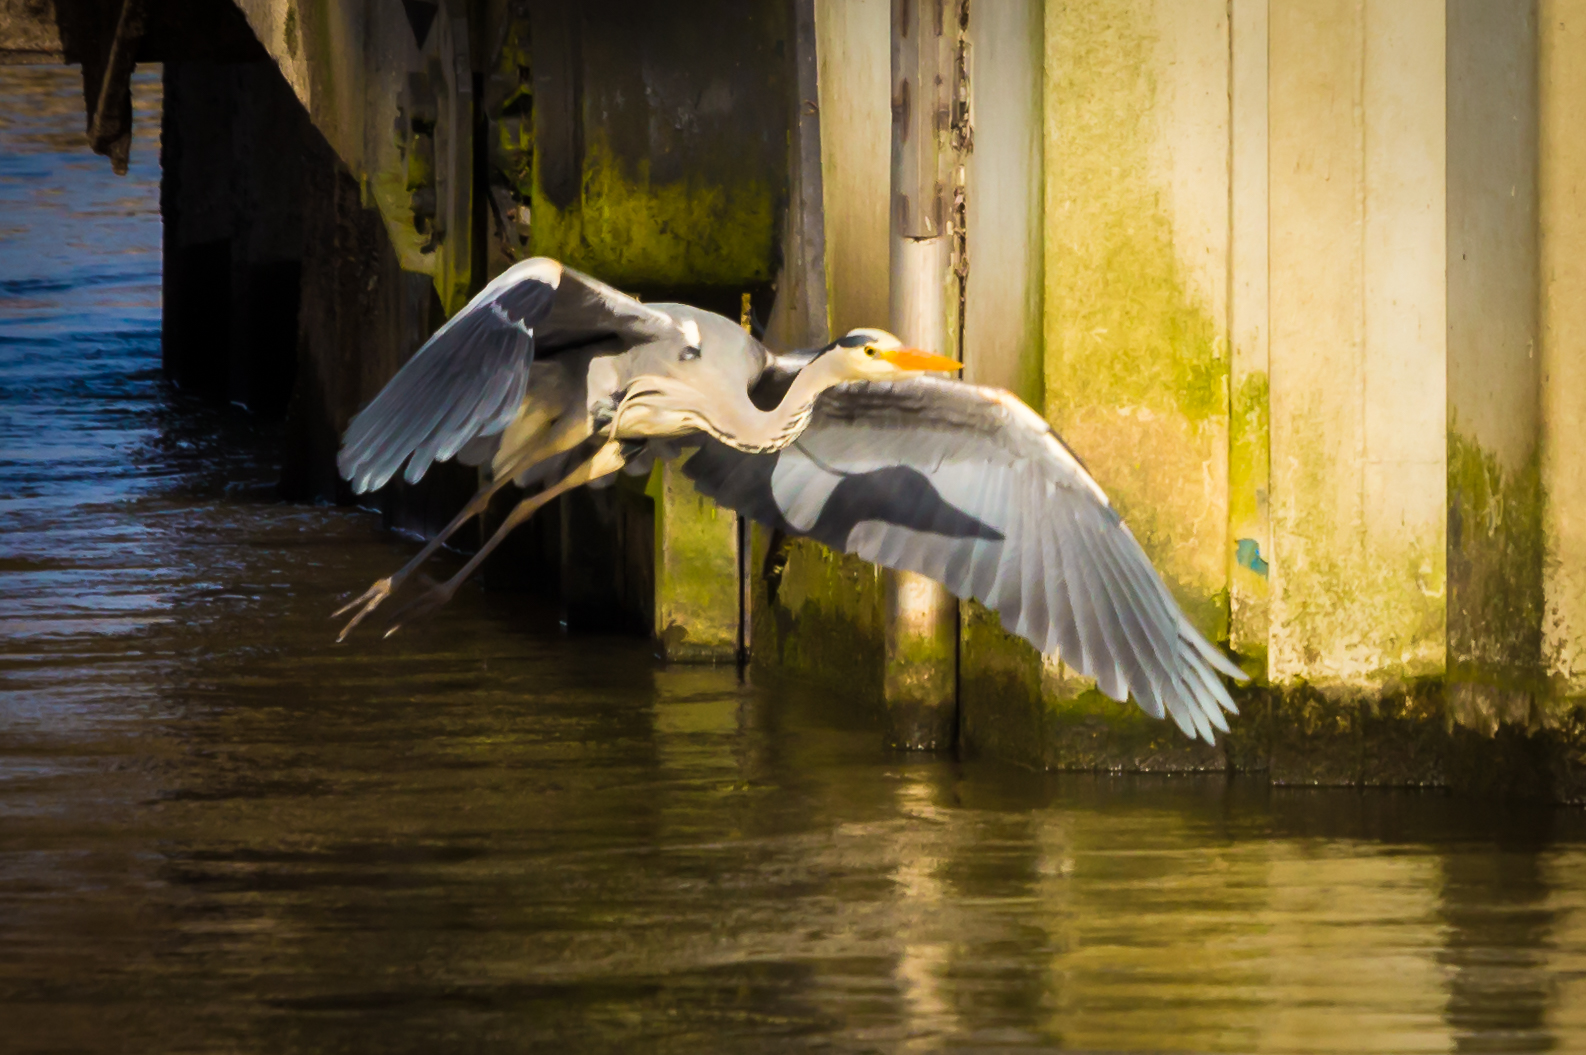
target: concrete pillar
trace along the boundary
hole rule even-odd
[[[890,0],[816,0],[813,6],[817,75],[815,108],[819,113],[821,208],[824,239],[824,268],[830,333],[840,334],[859,326],[888,326],[890,299],[888,213],[890,157]],[[752,663],[756,678],[791,677],[840,692],[858,705],[880,707],[883,696],[885,601],[881,572],[871,564],[805,539],[787,539],[756,528],[749,563],[754,593]]]
[[[890,128],[890,0],[816,0],[816,22],[823,198],[830,333],[839,335],[859,326],[885,326],[890,310],[889,244]]]
[[[951,137],[960,39],[956,5],[893,1],[891,30],[892,112],[890,329],[906,343],[947,355],[955,353],[961,292],[953,267],[962,181]],[[887,624],[884,684],[888,718],[887,739],[894,746],[917,749],[945,749],[955,743],[957,719],[957,603],[941,584],[916,573],[885,571]]]
[[[1542,626],[1542,662],[1553,698],[1545,716],[1552,721],[1586,698],[1586,130],[1581,127],[1581,114],[1586,111],[1586,4],[1579,0],[1539,0],[1539,110],[1540,165],[1538,175],[1541,414],[1545,614]]]
[[[970,122],[975,146],[965,161],[966,274],[962,349],[965,380],[1007,388],[1038,409],[1043,405],[1042,358],[1042,108],[1043,4],[1038,0],[1008,0],[969,5],[967,68]],[[959,702],[961,742],[967,751],[1005,753],[1041,742],[1030,730],[1042,718],[1041,657],[1033,647],[1002,629],[998,615],[973,602],[960,605]]]
[[[1447,5],[1447,554],[1447,699],[1455,720],[1491,731],[1500,720],[1528,724],[1533,699],[1539,695],[1543,590],[1540,449],[1542,360],[1539,356],[1537,43],[1536,4],[1530,0],[1494,4],[1473,0],[1454,0]]]
[[[654,632],[665,660],[693,662],[735,662],[740,644],[739,532],[736,515],[698,494],[677,464],[668,463],[655,468],[650,489],[655,511],[654,552],[655,583]]]
[[[1044,115],[1045,413],[1102,484],[1190,618],[1215,642],[1227,639],[1228,553],[1228,369],[1230,33],[1225,0],[1077,0],[1046,5]],[[1196,769],[1224,767],[1221,750],[1186,743],[1169,724],[1146,718],[1133,703],[1115,704],[1051,658],[1042,671],[1045,706],[1035,760],[1063,768]]]
[[[1350,702],[1368,696],[1376,709],[1396,696],[1400,714],[1415,680],[1443,673],[1445,649],[1445,359],[1447,350],[1444,6],[1441,0],[1361,4],[1348,0],[1272,3],[1269,22],[1270,366],[1272,579],[1269,673],[1274,683],[1323,693],[1292,691],[1275,714],[1271,762],[1274,780],[1349,783],[1392,770],[1405,780],[1430,779],[1424,752],[1374,764],[1361,761],[1364,715]]]
[[[1234,0],[1231,6],[1230,131],[1230,280],[1228,314],[1230,358],[1229,478],[1229,643],[1258,677],[1266,674],[1272,548],[1270,526],[1269,311],[1268,277],[1268,0]]]
[[[1341,1],[1274,5],[1271,17],[1271,262],[1274,548],[1280,556],[1274,585],[1272,676],[1336,683],[1365,678],[1387,665],[1410,675],[1441,668],[1443,353],[1443,24],[1441,3],[1359,4]]]

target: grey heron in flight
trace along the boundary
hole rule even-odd
[[[555,496],[686,445],[700,448],[681,467],[703,495],[788,535],[803,535],[884,566],[922,573],[998,612],[1004,627],[1096,681],[1100,691],[1121,702],[1131,696],[1152,717],[1170,716],[1187,735],[1212,742],[1236,708],[1218,675],[1247,676],[1190,624],[1100,486],[1042,418],[1009,392],[929,375],[959,368],[951,359],[907,347],[885,331],[863,328],[804,356],[776,356],[723,316],[682,305],[642,303],[552,260],[520,262],[495,280],[428,342],[349,426],[337,464],[359,493],[380,487],[406,462],[405,478],[414,482],[438,459],[490,466],[490,483],[409,563],[336,613],[358,610],[340,636],[344,637],[508,481],[546,486],[521,502],[461,570],[398,613],[396,622],[444,603],[505,535]]]

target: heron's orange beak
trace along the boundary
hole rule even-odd
[[[901,369],[920,371],[955,371],[961,369],[963,365],[954,359],[912,348],[903,348],[888,350],[880,350],[879,355]]]

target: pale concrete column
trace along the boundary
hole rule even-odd
[[[890,328],[903,342],[943,354],[955,353],[959,290],[952,266],[955,211],[956,160],[949,137],[953,111],[958,28],[954,5],[893,0],[891,32],[892,108]],[[887,738],[896,747],[940,750],[954,744],[957,721],[957,602],[942,585],[913,572],[885,572],[886,620],[884,690],[889,722]]]
[[[839,335],[860,326],[886,326],[889,313],[889,263],[890,111],[891,81],[889,60],[891,0],[817,0],[815,4],[827,290],[831,334]]]
[[[1039,0],[1001,0],[970,3],[966,65],[973,148],[965,160],[965,247],[969,268],[965,278],[962,349],[965,380],[1010,389],[1036,409],[1044,406],[1042,371],[1042,109],[1044,4]],[[1029,733],[1044,707],[1040,692],[1041,658],[1031,645],[1003,630],[998,615],[976,602],[961,605],[958,692],[961,742],[967,749],[1015,756],[1040,741]]]
[[[829,331],[838,335],[856,327],[889,325],[890,66],[890,0],[813,0],[818,97],[799,99],[799,106],[819,109],[820,182]],[[755,642],[751,660],[757,672],[770,676],[792,675],[830,689],[863,706],[881,708],[883,693],[884,590],[880,570],[857,557],[833,551],[809,539],[772,539],[769,532],[757,528],[751,564]]]
[[[656,466],[647,492],[654,501],[655,527],[654,633],[665,660],[691,662],[734,662],[738,655],[740,627],[739,545],[741,536],[735,514],[700,495],[681,470],[681,462],[668,462]]]
[[[1560,714],[1586,696],[1586,125],[1586,3],[1581,0],[1541,0],[1539,7],[1540,168],[1539,172],[1541,409],[1545,616],[1542,628],[1542,659],[1553,699],[1549,714]]]
[[[1447,547],[1448,559],[1447,698],[1455,720],[1491,730],[1501,720],[1526,724],[1539,689],[1542,599],[1542,495],[1539,468],[1541,361],[1539,357],[1537,44],[1536,4],[1528,0],[1494,4],[1476,0],[1454,0],[1447,4]]]
[[[1036,408],[1042,403],[1042,300],[1042,61],[1043,3],[1039,0],[1001,0],[970,4],[966,69],[969,95],[968,121],[973,130],[973,149],[964,160],[965,173],[967,274],[964,283],[963,359],[965,380],[1009,389]]]
[[[1371,693],[1406,678],[1442,673],[1444,657],[1445,546],[1444,439],[1445,378],[1444,3],[1440,0],[1361,4],[1354,0],[1272,3],[1269,26],[1270,353],[1272,589],[1269,664],[1273,680]]]
[[[1046,415],[1104,487],[1191,620],[1214,641],[1227,640],[1229,560],[1228,298],[1230,246],[1230,30],[1227,0],[1072,0],[1045,4],[1044,169],[1044,374]],[[1043,669],[1045,764],[1068,767],[1179,769],[1222,768],[1222,750],[1186,743],[1170,723],[1148,719],[1134,704],[1109,701],[1064,664],[1051,661]]]
[[[1268,224],[1268,0],[1233,0],[1231,7],[1231,87],[1229,343],[1231,352],[1229,442],[1229,647],[1246,659],[1248,669],[1259,677],[1266,673],[1271,561],[1270,487]]]

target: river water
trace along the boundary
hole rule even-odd
[[[280,504],[272,496],[274,433],[240,415],[191,405],[162,382],[159,367],[158,74],[140,72],[133,170],[122,180],[86,151],[75,71],[0,68],[0,952],[0,1052],[1047,1050],[1382,1052],[1586,1050],[1586,822],[1573,811],[1483,809],[1436,794],[1288,791],[1221,779],[1098,779],[893,755],[842,699],[742,686],[731,671],[659,666],[641,640],[563,636],[524,600],[469,590],[421,629],[335,647],[328,612],[412,551],[362,511]]]

